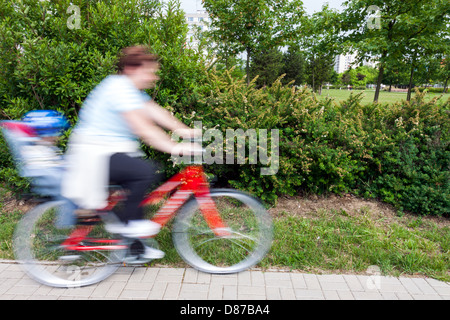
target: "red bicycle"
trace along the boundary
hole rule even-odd
[[[211,273],[236,273],[249,268],[260,262],[270,248],[272,241],[272,219],[259,200],[243,192],[231,189],[210,189],[202,166],[190,165],[148,195],[142,202],[146,212],[146,217],[166,227],[173,217],[172,237],[175,248],[184,261],[200,271]],[[60,287],[78,287],[93,284],[103,280],[115,272],[122,264],[148,263],[139,259],[139,253],[144,245],[158,247],[155,238],[139,239],[132,239],[109,233],[105,230],[105,224],[117,222],[117,217],[113,212],[119,212],[126,192],[112,188],[108,206],[94,215],[80,216],[76,225],[68,229],[58,229],[55,225],[56,218],[63,205],[62,201],[53,201],[41,204],[27,213],[18,224],[14,238],[15,255],[31,277],[46,285]]]

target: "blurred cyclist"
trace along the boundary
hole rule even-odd
[[[10,144],[21,176],[30,178],[33,191],[38,194],[49,197],[58,197],[60,193],[61,176],[64,169],[64,163],[60,151],[56,146],[56,143],[63,132],[69,127],[69,123],[62,113],[52,110],[34,110],[26,113],[20,121],[9,121],[3,123],[5,137]]]
[[[0,127],[13,155],[20,176],[27,178],[30,182],[31,190],[35,193],[41,196],[55,200],[63,201],[59,211],[56,226],[60,228],[64,228],[72,225],[76,222],[73,213],[76,207],[71,201],[61,197],[61,179],[65,169],[65,164],[61,151],[56,145],[57,142],[62,133],[70,127],[69,123],[63,114],[54,110],[35,110],[27,112],[20,121],[0,121]]]
[[[189,143],[175,143],[163,129],[176,131],[181,137],[195,137],[195,130],[189,128],[152,100],[141,90],[153,87],[158,79],[156,72],[160,69],[157,56],[149,53],[144,47],[138,46],[123,49],[118,60],[118,74],[106,77],[88,96],[80,112],[79,121],[70,138],[67,156],[68,170],[63,180],[62,194],[84,209],[100,209],[106,206],[108,194],[107,186],[112,182],[121,185],[128,193],[123,215],[119,217],[122,223],[107,225],[108,231],[129,237],[136,238],[155,235],[160,231],[160,225],[149,220],[143,220],[143,212],[140,204],[150,185],[158,180],[157,165],[150,161],[146,161],[141,158],[139,138],[148,145],[162,152],[170,153],[175,149],[182,154],[190,154],[200,146]],[[146,248],[144,257],[161,258],[165,253],[155,249]]]

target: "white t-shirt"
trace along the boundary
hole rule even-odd
[[[137,139],[122,116],[122,113],[136,109],[143,108],[145,103],[151,99],[146,93],[137,89],[131,81],[124,75],[111,75],[104,79],[89,95],[85,101],[80,112],[79,121],[75,131],[81,134],[89,136],[94,136],[98,139],[105,139],[105,141],[122,140],[135,140]]]
[[[82,208],[89,209],[95,209],[104,208],[107,204],[109,177],[109,159],[112,154],[119,153],[136,154],[139,150],[139,141],[123,117],[122,113],[145,107],[145,102],[151,98],[136,88],[126,75],[112,75],[104,79],[88,96],[81,110],[78,123],[69,141],[69,146],[66,156],[67,167],[62,184],[62,195],[69,199]]]

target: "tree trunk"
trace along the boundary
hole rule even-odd
[[[448,82],[449,78],[448,77],[445,81],[443,92],[445,94],[447,90]]]
[[[414,71],[415,65],[415,61],[414,59],[411,66],[411,70],[409,84],[408,86],[407,99],[405,100],[409,101],[411,100],[412,86]]]
[[[313,54],[312,61],[312,91],[315,92],[315,59]]]
[[[250,54],[250,49],[248,46],[246,49],[247,56],[246,59],[246,66],[247,82],[247,86],[249,86],[250,82],[249,66]]]
[[[381,88],[381,83],[383,78],[384,72],[384,66],[385,62],[384,59],[385,59],[387,55],[387,51],[383,51],[380,61],[381,61],[380,64],[379,73],[378,75],[376,89],[374,97],[374,102],[378,102],[380,92]]]
[[[229,70],[229,59],[228,50],[226,50],[225,53],[225,62],[226,70]]]
[[[381,64],[379,70],[378,78],[377,81],[375,94],[374,98],[374,102],[378,102],[381,86],[382,79],[383,77],[384,70],[384,66],[385,65]]]

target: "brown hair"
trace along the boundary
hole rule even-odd
[[[138,67],[142,65],[146,61],[150,62],[159,63],[157,54],[152,54],[149,49],[143,46],[132,46],[134,47],[129,47],[122,49],[119,55],[119,60],[117,64],[118,73],[122,73],[125,67],[129,66],[132,67]]]

